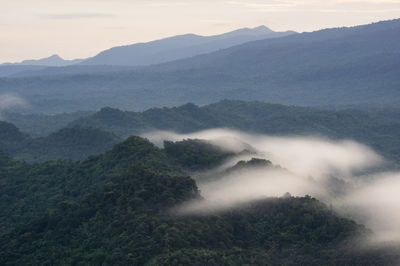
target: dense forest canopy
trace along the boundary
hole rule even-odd
[[[83,114],[71,122],[69,114],[62,115],[58,128],[47,128],[45,120],[54,118],[37,115],[32,117],[39,122],[32,132],[53,132],[46,136],[34,137],[22,132],[10,122],[1,122],[0,183],[0,225],[1,265],[49,264],[61,263],[68,264],[129,264],[138,265],[183,264],[194,261],[200,265],[264,264],[341,264],[364,265],[389,264],[399,259],[397,247],[390,249],[364,249],[364,241],[354,240],[374,238],[377,233],[347,218],[354,214],[340,213],[316,199],[301,193],[291,197],[290,189],[280,192],[277,197],[259,197],[255,200],[245,201],[233,208],[211,209],[198,216],[196,206],[210,206],[207,200],[219,195],[209,190],[222,184],[221,193],[247,182],[247,189],[257,185],[251,175],[258,176],[261,171],[286,178],[293,172],[267,158],[259,145],[252,146],[238,139],[240,149],[227,149],[215,142],[199,139],[184,139],[180,141],[165,141],[160,148],[140,137],[126,137],[156,130],[169,130],[186,133],[218,127],[230,128],[260,134],[306,136],[310,134],[330,137],[334,139],[350,138],[370,144],[388,158],[399,160],[398,138],[400,123],[397,109],[368,110],[327,110],[253,102],[225,101],[201,107],[189,104],[174,108],[155,108],[142,112],[129,112],[105,107],[98,112]],[[331,176],[322,186],[328,191],[322,198],[332,200],[352,191],[353,184],[339,176]],[[22,124],[28,117],[14,114],[15,121]],[[320,184],[312,178],[305,183]],[[39,163],[32,164],[20,160]]]
[[[371,146],[390,160],[399,162],[400,158],[400,109],[383,109],[361,110],[356,109],[332,110],[304,107],[288,106],[258,102],[249,102],[225,100],[217,103],[200,107],[193,104],[186,104],[180,107],[168,108],[154,108],[141,112],[132,112],[109,108],[103,108],[97,112],[86,114],[60,115],[60,121],[55,128],[52,122],[55,118],[37,115],[33,116],[15,115],[4,116],[8,121],[17,125],[24,125],[26,120],[30,119],[31,123],[19,129],[24,133],[18,132],[14,126],[7,123],[2,132],[11,136],[0,140],[0,148],[19,158],[31,161],[66,158],[77,160],[83,159],[89,155],[99,154],[124,138],[134,135],[141,135],[150,131],[163,130],[186,133],[215,128],[227,128],[245,131],[250,133],[274,135],[310,135],[323,136],[335,139],[351,139]],[[35,136],[41,131],[40,137],[29,138],[28,135]],[[10,127],[15,132],[10,135]],[[12,138],[19,138],[17,142]],[[37,123],[35,127],[30,125]]]
[[[217,103],[200,107],[193,104],[186,104],[180,107],[168,108],[153,108],[143,112],[132,112],[109,108],[103,108],[99,111],[91,113],[63,114],[58,116],[36,115],[23,115],[9,114],[5,116],[8,122],[0,122],[0,132],[3,136],[0,140],[0,149],[9,153],[15,157],[30,162],[41,162],[53,159],[64,159],[81,160],[91,155],[99,154],[110,148],[118,142],[132,135],[142,135],[151,131],[164,130],[180,133],[186,133],[215,128],[226,128],[244,131],[255,134],[282,135],[322,136],[334,139],[351,139],[369,145],[389,160],[399,163],[400,157],[400,110],[396,108],[384,109],[360,110],[356,109],[332,110],[304,107],[287,106],[257,102],[250,102],[225,100]],[[24,125],[27,120],[32,121],[20,130],[12,124]],[[60,121],[54,125],[52,121],[60,116]],[[40,132],[39,137],[30,137],[36,135]]]
[[[319,201],[308,196],[302,197],[267,198],[234,209],[199,216],[195,215],[183,216],[174,214],[173,207],[189,200],[203,200],[194,180],[185,174],[192,169],[209,169],[210,163],[217,164],[221,159],[231,155],[200,140],[188,140],[181,142],[168,142],[165,149],[158,148],[146,140],[139,137],[131,137],[104,154],[90,157],[82,162],[54,161],[31,165],[13,160],[4,153],[0,153],[1,210],[0,259],[2,265],[48,265],[60,263],[82,265],[106,264],[131,265],[151,265],[184,264],[193,262],[198,265],[265,264],[326,264],[333,265],[344,264],[373,265],[393,262],[396,258],[395,254],[384,250],[359,250],[351,240],[355,237],[367,237],[372,233],[361,225],[341,217]],[[249,166],[271,167],[271,162],[254,159],[247,163],[242,161],[230,171]],[[191,163],[194,157],[196,164]]]

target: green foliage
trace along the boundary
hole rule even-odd
[[[182,106],[170,108],[154,108],[141,112],[136,112],[122,111],[117,109],[106,107],[88,117],[83,117],[72,122],[70,125],[82,125],[105,129],[106,130],[114,133],[117,135],[125,137],[142,133],[147,131],[156,130],[169,130],[181,132],[187,132],[194,131],[219,125],[218,124],[211,114],[201,111],[201,109],[193,104],[186,104]]]
[[[365,232],[363,228],[350,221],[337,217],[313,198],[297,198],[275,199],[254,204],[243,209],[204,217],[176,217],[168,214],[165,208],[193,196],[193,181],[183,178],[166,176],[162,177],[134,168],[126,177],[120,176],[105,187],[104,191],[90,196],[79,205],[66,202],[55,212],[46,215],[30,224],[3,237],[0,254],[0,263],[24,265],[55,264],[62,261],[66,264],[96,265],[100,264],[133,265],[183,265],[188,264],[201,265],[205,262],[211,265],[266,264],[289,264],[336,265],[340,264],[367,265],[381,264],[387,259],[377,254],[353,254],[345,242],[348,237]],[[178,196],[173,203],[162,196],[168,194]],[[154,183],[164,179],[163,184],[154,189]]]
[[[2,168],[8,165],[11,160],[11,157],[7,154],[0,150],[0,168]]]
[[[21,145],[21,143],[27,139],[27,136],[20,132],[18,128],[14,125],[10,123],[4,121],[0,121],[0,149],[8,153],[12,153],[16,151]]]
[[[255,158],[251,158],[251,160],[247,161],[242,161],[244,160],[239,161],[236,165],[232,167],[232,170],[236,170],[241,168],[252,167],[272,167],[272,165],[271,161],[263,159]]]
[[[202,198],[193,179],[181,174],[185,167],[184,163],[194,156],[206,164],[189,164],[189,168],[208,165],[209,157],[224,158],[226,154],[217,150],[209,144],[198,140],[188,140],[178,143],[169,143],[171,150],[191,151],[186,156],[157,148],[148,141],[139,137],[132,137],[102,155],[93,156],[82,162],[64,161],[53,161],[32,165],[13,160],[0,152],[0,185],[1,204],[0,265],[7,265],[168,265],[242,265],[292,265],[296,264],[317,265],[375,265],[391,262],[394,257],[378,252],[358,252],[350,241],[353,236],[366,236],[370,233],[362,226],[338,216],[317,200],[310,197],[296,198],[291,197],[266,199],[220,213],[185,216],[175,214],[175,208],[185,201]],[[246,163],[240,162],[240,166],[252,164],[270,167],[270,162],[254,159]],[[199,155],[195,155],[195,150],[199,150]]]
[[[24,114],[5,112],[2,114],[2,118],[7,121],[14,124],[17,127],[23,132],[35,138],[44,137],[61,129],[65,127],[69,123],[75,120],[93,113],[89,112],[82,112],[66,113],[50,115],[38,114]]]
[[[23,140],[25,136],[19,131],[17,127],[10,123],[2,121],[0,121],[0,140],[3,141],[18,141]]]
[[[82,160],[92,155],[100,154],[113,147],[113,145],[119,141],[119,138],[112,134],[98,129],[88,127],[78,126],[71,128],[64,128],[43,138],[34,139],[28,143],[25,144],[15,155],[16,158],[23,159],[33,162],[41,162],[54,159],[65,159]]]
[[[0,121],[0,131],[1,137],[0,144],[0,148],[17,158],[30,162],[43,162],[48,160],[61,159],[65,159],[82,160],[91,155],[100,154],[109,149],[121,139],[111,133],[102,130],[89,127],[79,126],[68,128],[64,128],[46,137],[32,139],[24,135],[13,125],[9,123]]]
[[[400,161],[400,111],[396,109],[376,109],[363,111],[354,109],[338,110],[325,110],[314,108],[287,106],[257,102],[250,102],[225,100],[215,104],[199,107],[192,104],[188,104],[175,108],[154,108],[141,113],[135,112],[125,112],[109,108],[105,108],[91,116],[74,121],[71,125],[82,125],[100,128],[120,136],[126,136],[140,134],[150,130],[169,130],[184,133],[213,128],[226,128],[240,130],[251,133],[278,135],[320,135],[332,138],[353,139],[371,146],[392,160]]]
[[[169,173],[177,172],[178,166],[168,163],[168,158],[163,152],[148,141],[138,137],[132,137],[117,145],[111,150],[100,156],[92,156],[81,162],[75,162],[68,160],[49,161],[44,163],[30,165],[25,163],[11,160],[6,154],[0,152],[0,222],[1,234],[14,226],[25,222],[44,213],[49,210],[56,207],[63,201],[79,202],[86,195],[102,188],[111,176],[124,172],[136,165],[141,165]]]
[[[110,148],[117,141],[116,137],[103,131],[97,131],[92,128],[99,128],[123,138],[144,133],[153,130],[169,130],[181,133],[185,133],[212,128],[225,128],[241,130],[251,133],[257,133],[275,135],[320,135],[332,138],[353,139],[371,146],[388,158],[400,162],[400,111],[396,109],[381,109],[363,110],[349,109],[336,111],[311,108],[287,106],[257,102],[249,102],[225,100],[214,104],[201,107],[190,104],[172,108],[155,108],[142,112],[131,112],[110,108],[104,108],[90,116],[78,119],[70,123],[70,129],[63,129],[45,138],[29,139],[20,132],[8,134],[8,136],[20,136],[20,140],[16,141],[6,138],[0,141],[0,148],[20,158],[30,161],[41,161],[49,159],[65,158],[72,159],[84,159],[89,155],[101,153]],[[7,132],[11,129],[2,130],[0,123],[0,132]]]
[[[225,151],[218,147],[207,142],[207,141],[195,139],[189,139],[178,142],[164,141],[164,147],[166,154],[176,159],[179,164],[190,170],[201,170],[210,169],[220,164],[229,157],[234,155],[234,153]]]

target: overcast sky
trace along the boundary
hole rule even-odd
[[[293,30],[301,32],[330,27],[347,26],[363,24],[400,17],[400,0],[236,0],[0,0],[0,62],[13,62],[25,59],[34,59],[57,54],[66,59],[90,57],[105,49],[115,46],[147,41],[184,33],[194,33],[202,35],[213,35],[244,27],[252,27],[264,25],[276,31]]]

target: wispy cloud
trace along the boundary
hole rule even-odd
[[[303,8],[306,8],[312,10],[324,12],[345,12],[365,12],[366,9],[370,12],[374,11],[378,12],[393,11],[393,8],[400,7],[400,2],[397,0],[332,0],[328,1],[312,0],[304,0],[300,1],[296,0],[283,0],[257,1],[245,1],[229,0],[224,2],[229,5],[238,6],[260,12],[285,11],[298,11]]]
[[[67,13],[63,14],[43,14],[39,15],[40,18],[45,19],[58,19],[62,20],[69,19],[84,19],[103,18],[110,18],[117,17],[113,14],[101,13]]]
[[[295,196],[311,195],[328,204],[339,213],[365,225],[374,231],[371,240],[376,243],[388,244],[393,243],[397,245],[400,241],[400,176],[400,172],[385,172],[389,168],[383,168],[385,162],[383,158],[368,147],[356,142],[347,140],[340,141],[314,137],[274,136],[252,135],[235,131],[219,129],[215,129],[187,134],[178,134],[170,132],[152,132],[143,135],[159,146],[163,140],[204,139],[226,150],[238,152],[248,148],[249,144],[253,149],[251,154],[241,154],[216,169],[202,173],[196,173],[195,177],[203,198],[199,200],[189,201],[173,210],[178,214],[205,214],[242,206],[247,203],[272,197],[281,197],[287,192]],[[278,167],[255,166],[225,171],[241,160],[250,160],[252,157],[269,160]]]
[[[399,4],[399,1],[397,0],[337,0],[334,2],[341,3],[365,3],[383,4],[391,4],[396,3],[394,4]]]
[[[209,25],[216,26],[223,26],[230,25],[234,22],[226,20],[210,19],[207,19],[200,21]]]
[[[153,1],[155,2],[150,2],[147,4],[153,7],[163,7],[180,6],[189,6],[190,4],[191,3],[183,2],[167,1],[163,2],[159,1]]]

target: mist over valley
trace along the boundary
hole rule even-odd
[[[37,36],[30,44],[33,59],[17,60],[10,53],[8,62],[0,65],[0,265],[398,265],[400,261],[400,99],[400,19],[372,21],[354,24],[331,24],[349,26],[321,27],[313,31],[282,29],[291,20],[281,20],[278,27],[270,12],[289,12],[294,15],[300,9],[313,6],[317,10],[326,3],[291,1],[219,2],[211,9],[207,8],[207,16],[227,4],[225,15],[240,20],[252,19],[251,27],[234,26],[245,23],[204,18],[193,25],[194,15],[176,24],[177,14],[164,21],[165,10],[187,10],[197,1],[185,3],[127,2],[114,2],[100,13],[49,13],[53,6],[34,16],[44,31],[51,24],[60,30],[76,28],[62,46],[55,36],[45,44]],[[183,29],[186,23],[196,30],[209,24],[208,34],[177,34],[142,42],[109,40],[109,47],[92,46],[92,56],[61,57],[63,47],[73,39],[78,43],[105,36],[111,31],[161,35],[167,25]],[[328,22],[332,16],[357,7],[357,18],[373,11],[383,14],[400,10],[396,2],[360,1],[356,3],[333,1],[320,12]],[[121,27],[114,24],[134,8],[125,8],[122,13],[111,8],[126,5],[142,10],[163,10],[152,23],[144,19],[140,24]],[[2,46],[12,51],[10,43],[15,43],[9,16],[1,16],[0,25],[8,39]],[[49,52],[49,57],[35,57],[32,52],[59,43],[60,52]],[[253,26],[268,22],[258,16],[266,11],[275,31],[266,26]],[[108,0],[92,6],[94,11],[111,4]],[[94,26],[102,28],[101,32],[81,33]],[[66,10],[76,3],[61,3]],[[155,30],[153,23],[165,23]]]

